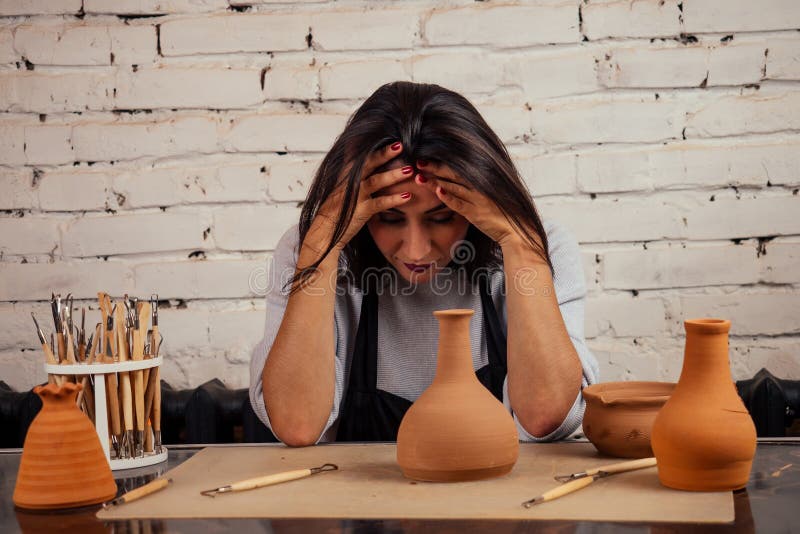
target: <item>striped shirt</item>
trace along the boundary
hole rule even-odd
[[[478,291],[452,273],[437,276],[435,284],[422,283],[413,285],[399,278],[394,290],[379,293],[378,306],[377,388],[414,401],[432,383],[436,370],[436,354],[438,342],[438,322],[431,312],[442,309],[467,308],[475,310],[470,326],[473,365],[476,370],[488,363],[486,329],[483,323],[482,304]],[[555,292],[566,328],[581,361],[583,371],[582,388],[598,381],[598,364],[584,341],[584,311],[586,290],[579,248],[573,237],[563,227],[546,220],[544,226],[547,234],[554,271]],[[295,271],[299,241],[298,228],[296,224],[283,235],[267,265],[266,320],[264,337],[253,351],[250,369],[250,399],[255,413],[271,429],[263,397],[262,371],[282,320],[288,299],[282,285]],[[349,362],[352,356],[361,308],[362,294],[358,289],[340,289],[335,297],[335,368],[336,380],[333,407],[318,442],[335,441],[339,413],[349,375]],[[585,406],[582,395],[578,394],[570,411],[558,428],[546,436],[533,436],[522,427],[509,405],[507,377],[503,387],[503,403],[514,417],[520,439],[524,441],[548,441],[560,439],[572,433],[580,426]],[[503,270],[496,270],[490,276],[490,293],[505,333],[507,326]],[[340,258],[340,268],[344,268],[344,259]]]

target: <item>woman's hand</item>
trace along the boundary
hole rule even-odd
[[[359,192],[356,207],[349,225],[340,239],[334,246],[334,250],[341,250],[359,231],[374,214],[406,203],[412,197],[408,191],[395,194],[372,197],[373,193],[402,181],[412,179],[414,175],[413,167],[406,166],[373,175],[375,170],[402,153],[402,146],[399,141],[391,145],[370,154],[363,167]],[[305,247],[310,240],[315,244],[313,248],[317,254],[323,252],[332,238],[344,199],[346,185],[345,178],[351,166],[347,165],[339,179],[339,185],[319,209],[306,238]]]
[[[416,182],[430,189],[445,205],[463,216],[478,229],[502,247],[520,237],[517,231],[492,199],[476,191],[464,180],[459,177],[447,165],[424,161],[418,161],[416,165],[422,173],[416,176]]]

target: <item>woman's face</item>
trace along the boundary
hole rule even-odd
[[[425,187],[409,179],[379,191],[376,196],[409,191],[412,195],[410,200],[398,207],[374,215],[367,223],[367,228],[378,248],[390,264],[407,280],[413,282],[427,282],[438,272],[448,265],[455,244],[465,238],[469,225],[467,219],[442,204],[434,193]],[[385,170],[390,170],[406,164],[398,159],[387,165]]]

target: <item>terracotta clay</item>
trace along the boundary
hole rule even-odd
[[[13,499],[16,506],[26,509],[53,509],[77,507],[100,503],[111,499],[117,494],[117,488],[108,461],[105,456],[95,429],[90,420],[76,406],[76,397],[82,386],[66,382],[61,386],[51,384],[36,387],[34,391],[42,399],[43,407],[30,426],[25,439]]]
[[[662,484],[671,488],[699,491],[722,491],[742,488],[747,484],[756,448],[756,431],[752,420],[736,390],[730,373],[728,350],[728,336],[730,321],[718,319],[695,319],[685,321],[686,341],[683,365],[679,381],[672,396],[659,413],[653,426],[652,445],[658,464],[658,475]]]
[[[657,414],[668,399],[675,387],[673,383],[636,381],[628,382],[610,382],[591,385],[583,389],[583,396],[586,402],[586,407],[583,422],[583,429],[586,436],[600,452],[611,456],[627,458],[639,458],[652,457],[651,439],[652,427]]]
[[[517,461],[519,444],[516,426],[510,413],[478,380],[473,369],[469,332],[469,325],[474,310],[455,309],[433,312],[439,322],[439,337],[436,375],[433,382],[422,394],[407,412],[400,425],[397,441],[397,460],[405,477],[418,480],[442,482],[476,480],[500,476],[509,472]]]

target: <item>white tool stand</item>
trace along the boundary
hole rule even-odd
[[[162,444],[162,452],[158,454],[145,452],[144,456],[136,458],[112,459],[110,454],[108,420],[105,379],[105,374],[120,372],[128,372],[157,367],[161,365],[163,358],[159,356],[154,358],[135,361],[131,360],[123,362],[92,364],[45,364],[45,369],[47,373],[55,375],[92,375],[94,379],[95,425],[96,431],[103,450],[112,470],[120,470],[137,468],[156,464],[167,460],[168,451]],[[160,388],[160,383],[155,386]]]

